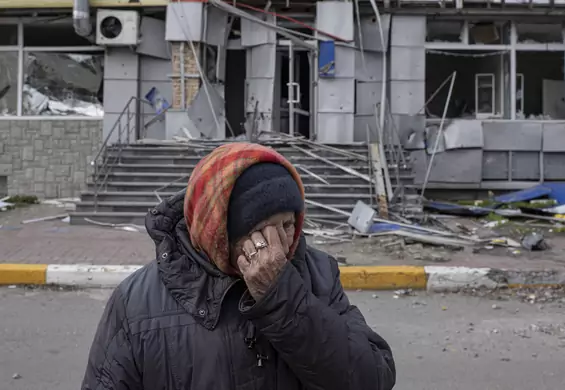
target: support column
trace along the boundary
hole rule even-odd
[[[276,69],[277,47],[275,31],[242,17],[241,22],[242,46],[246,48],[246,103],[245,108],[247,132],[273,131],[273,118]],[[275,16],[267,15],[267,22],[276,24]]]
[[[319,54],[319,69],[315,69],[320,75],[318,82],[317,115],[317,128],[316,133],[318,141],[322,143],[351,143],[354,139],[355,93],[355,60],[356,50],[352,47],[340,45],[337,41],[332,54],[330,49],[323,56]],[[316,26],[319,30],[333,35],[351,43],[354,39],[354,32],[353,3],[340,1],[319,1],[317,5]],[[332,75],[327,72],[323,78],[321,68],[333,69]]]
[[[510,41],[511,45],[510,52],[510,119],[515,121],[516,117],[516,87],[517,89],[516,80],[516,71],[517,67],[516,50],[517,34],[515,22],[511,22],[510,29]]]

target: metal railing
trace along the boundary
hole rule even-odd
[[[97,210],[99,193],[106,190],[108,178],[112,165],[120,162],[123,148],[147,136],[147,128],[163,117],[166,110],[150,118],[147,123],[142,124],[144,116],[144,107],[149,106],[153,110],[151,103],[145,100],[135,97],[131,97],[128,101],[104,140],[99,150],[91,163],[93,170],[94,198],[94,209]],[[112,151],[108,149],[112,145]]]

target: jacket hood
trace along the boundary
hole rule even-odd
[[[182,305],[199,323],[210,329],[215,327],[219,318],[222,301],[230,287],[239,281],[239,278],[226,274],[216,267],[208,258],[206,254],[195,249],[190,240],[183,210],[184,206],[185,191],[181,191],[173,196],[164,200],[147,214],[145,223],[148,234],[154,241],[156,248],[156,265],[159,271],[160,278],[167,289],[178,303]],[[297,241],[293,262],[297,267],[303,267],[304,260],[306,255],[306,241],[302,235]]]
[[[184,200],[184,217],[191,243],[197,251],[204,253],[217,268],[226,274],[235,275],[237,271],[230,261],[227,227],[227,213],[231,193],[237,179],[246,169],[255,164],[264,162],[280,164],[287,169],[298,185],[302,198],[304,202],[304,188],[299,174],[290,162],[280,154],[271,148],[257,144],[237,142],[226,144],[215,149],[198,163],[191,175],[188,184]],[[296,249],[302,229],[304,218],[304,212],[297,215],[294,241],[291,251],[291,257]]]

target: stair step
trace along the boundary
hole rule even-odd
[[[158,202],[158,198],[154,191],[110,191],[106,192],[98,192],[98,202],[148,202],[152,204]],[[368,191],[353,194],[349,193],[306,193],[307,199],[326,204],[353,204],[358,200],[362,200],[370,204],[372,197]],[[95,198],[95,191],[85,191],[81,193],[81,201],[86,202],[93,202]],[[159,198],[165,199],[176,194],[178,192],[168,188],[158,192]]]
[[[128,200],[118,201],[98,201],[95,206],[95,201],[81,201],[76,206],[76,212],[91,212],[96,210],[96,212],[146,212],[157,205],[160,202],[155,198],[154,202],[146,201],[132,201]],[[327,204],[327,206],[339,209],[347,212],[351,212],[355,205],[355,201],[350,199],[347,204]],[[323,207],[321,207],[310,205],[306,205],[306,210],[309,215],[313,213],[318,214],[333,214],[333,212],[329,211]]]
[[[73,225],[90,225],[92,224],[84,219],[87,218],[96,222],[120,224],[132,224],[144,226],[147,212],[103,212],[85,211],[83,212],[74,212],[70,213],[70,223]],[[346,222],[348,217],[346,216],[335,214],[308,214],[308,219],[321,219],[332,220],[338,222]]]
[[[178,173],[162,172],[117,172],[110,170],[106,179],[106,183],[115,182],[165,182],[169,183],[174,181],[178,181],[186,184],[191,172]],[[347,174],[340,174],[336,175],[318,175],[331,185],[369,185],[369,183],[363,178]],[[301,177],[304,185],[326,184],[319,178],[308,174],[302,173]],[[404,174],[399,176],[400,182],[412,181],[414,177],[410,174]],[[396,182],[397,177],[391,177],[391,182]]]
[[[196,166],[196,164],[121,164],[118,163],[114,164],[110,164],[107,166],[110,171],[115,172],[125,172],[164,173],[171,173],[176,172],[184,174],[189,174]],[[341,169],[327,164],[313,164],[311,165],[303,165],[302,167],[311,172],[318,175],[331,174],[337,174],[350,175],[346,173]],[[353,169],[360,173],[367,175],[369,174],[369,169],[368,165],[351,165],[347,168]],[[410,168],[404,169],[400,168],[401,175],[409,174],[411,172]],[[307,173],[301,170],[299,165],[297,168],[301,174],[307,175]],[[395,171],[393,167],[389,167],[390,171]],[[392,172],[390,176],[394,176]]]
[[[136,163],[146,163],[150,161],[153,164],[197,164],[203,156],[195,156],[173,155],[168,154],[164,155],[148,155],[144,154],[140,155],[130,154],[122,152],[119,156],[116,151],[112,151],[108,155],[111,161],[119,159],[122,163],[127,163],[131,164]],[[296,164],[310,165],[314,162],[321,163],[321,160],[308,156],[301,155],[303,156],[289,157],[286,156],[291,163]],[[329,160],[338,164],[346,166],[353,165],[359,165],[359,160],[352,158],[341,156],[333,157]]]

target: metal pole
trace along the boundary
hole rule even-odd
[[[289,120],[289,135],[294,136],[294,119],[295,121],[294,112],[294,99],[295,101],[294,92],[294,57],[293,42],[289,41],[288,50],[289,48],[289,71],[288,94]]]
[[[422,200],[424,197],[425,189],[426,189],[434,159],[436,153],[439,145],[439,141],[442,135],[446,116],[450,101],[455,81],[457,72],[453,72],[449,90],[441,120],[439,129],[436,135],[435,145],[430,158],[428,165],[424,182],[422,187],[421,198]]]

